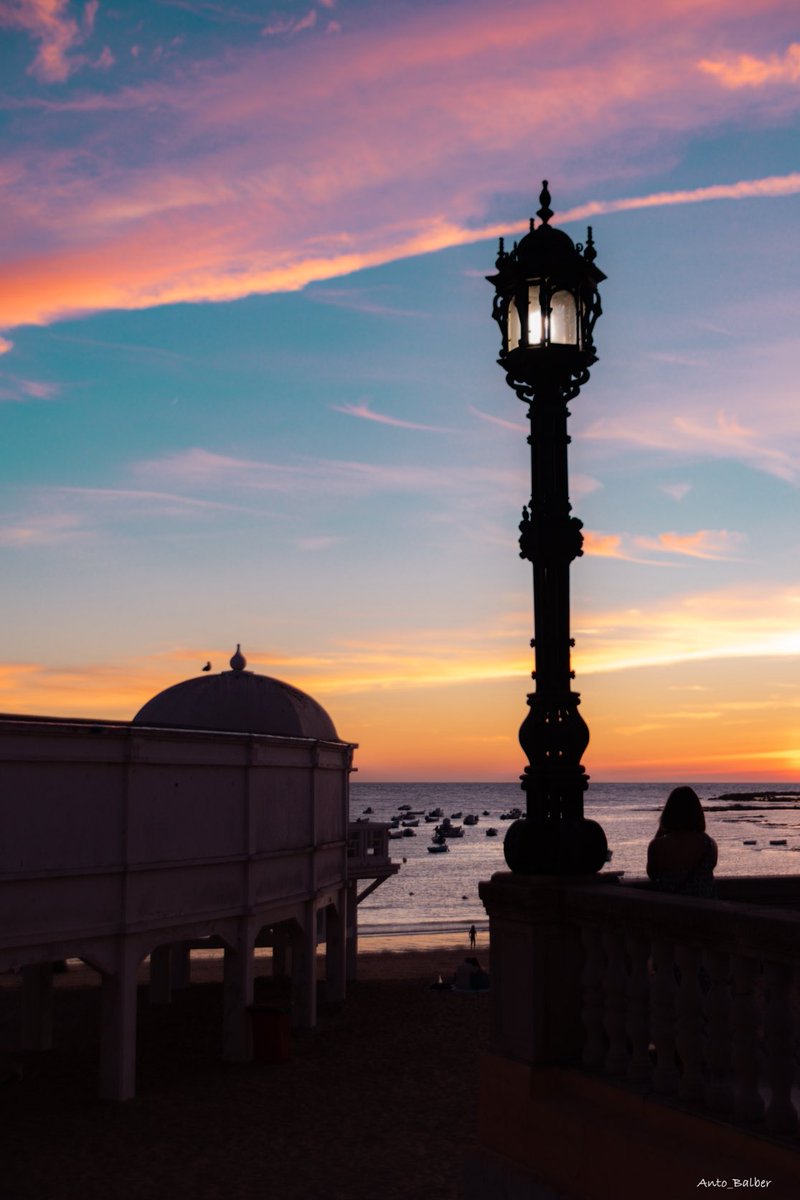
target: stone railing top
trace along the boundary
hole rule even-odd
[[[480,893],[490,916],[535,923],[566,920],[593,926],[612,925],[632,933],[639,932],[652,939],[662,936],[676,943],[706,946],[734,954],[796,963],[800,954],[800,913],[791,902],[796,898],[800,906],[800,877],[783,877],[780,887],[764,877],[720,878],[720,898],[712,899],[666,894],[654,890],[645,879],[623,881],[609,873],[591,877],[525,877],[502,871],[480,886]]]

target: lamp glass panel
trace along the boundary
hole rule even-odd
[[[509,351],[516,349],[519,345],[521,336],[521,324],[518,310],[515,302],[513,299],[509,302],[507,321],[507,347]]]
[[[529,345],[537,345],[542,342],[543,332],[543,324],[540,299],[540,287],[538,281],[529,285],[528,322],[527,331]]]
[[[562,290],[554,293],[551,299],[550,328],[550,343],[576,345],[578,341],[576,301],[574,296],[568,291]]]

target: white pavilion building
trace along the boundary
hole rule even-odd
[[[254,947],[272,946],[275,967],[291,966],[293,1024],[307,1027],[316,1024],[317,944],[325,941],[327,997],[344,1000],[347,978],[355,975],[358,900],[400,868],[389,860],[387,826],[349,821],[349,782],[355,744],[340,739],[329,715],[313,698],[286,683],[248,671],[238,647],[227,671],[186,680],[156,695],[129,723],[14,716],[0,716],[0,972],[22,972],[24,1048],[45,1049],[52,1039],[52,962],[78,957],[101,973],[101,1096],[120,1100],[134,1096],[138,968],[149,957],[151,995],[165,1002],[176,982],[187,982],[191,948],[220,946],[224,951],[223,1055],[246,1061],[252,1054],[248,1008],[253,1001]]]

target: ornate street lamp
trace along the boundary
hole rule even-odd
[[[569,581],[570,563],[582,553],[582,522],[569,514],[567,402],[577,395],[595,361],[593,330],[601,311],[598,285],[606,276],[593,264],[596,256],[590,227],[585,247],[574,244],[567,234],[551,226],[550,193],[544,180],[538,213],[541,221],[507,253],[501,238],[495,275],[487,277],[496,289],[493,312],[503,336],[499,362],[518,397],[529,405],[532,482],[531,503],[522,509],[520,555],[533,563],[535,690],[528,698],[530,710],[519,731],[519,741],[530,763],[521,779],[527,802],[527,816],[510,826],[503,847],[510,870],[528,875],[596,873],[606,861],[607,843],[601,825],[583,817],[583,795],[589,780],[580,760],[589,742],[589,730],[578,710],[580,697],[572,688]]]

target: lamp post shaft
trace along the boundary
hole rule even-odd
[[[582,551],[581,522],[572,516],[568,484],[568,409],[560,388],[542,388],[533,398],[530,406],[532,489],[530,508],[522,513],[520,555],[530,560],[533,566],[535,691],[527,698],[531,710],[520,728],[520,742],[530,762],[522,778],[529,819],[559,823],[583,820],[583,794],[589,782],[580,760],[589,742],[589,731],[578,710],[579,695],[571,689],[570,564]]]
[[[556,698],[569,691],[570,665],[569,558],[565,554],[565,544],[570,532],[570,505],[568,492],[567,427],[567,409],[560,396],[534,397],[529,411],[531,456],[531,502],[529,508],[531,525],[538,533],[534,540],[533,557],[535,657],[536,690]]]

